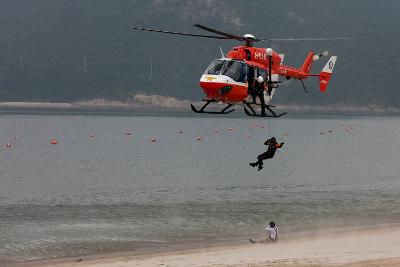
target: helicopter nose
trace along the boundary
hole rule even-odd
[[[247,97],[248,93],[247,86],[245,83],[239,84],[228,77],[223,75],[210,75],[204,74],[200,80],[200,87],[202,88],[208,99],[211,99],[219,101],[225,101],[231,103],[240,102]]]
[[[213,81],[204,81],[200,80],[200,86],[203,90],[206,95],[210,98],[216,99],[220,97],[224,96],[228,94],[232,91],[233,87],[233,86],[228,83],[219,82]]]

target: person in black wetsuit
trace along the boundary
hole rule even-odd
[[[266,88],[266,84],[263,77],[260,74],[256,80],[255,79],[250,87],[249,85],[249,91],[248,89],[249,95],[251,95],[253,100],[252,103],[253,104],[257,103],[256,102],[256,98],[257,96],[259,97],[263,96],[263,92]]]
[[[276,139],[277,138],[273,137],[264,142],[264,145],[268,145],[268,147],[267,151],[257,156],[258,161],[253,163],[248,163],[251,165],[250,166],[254,167],[258,166],[258,171],[260,171],[263,167],[263,160],[273,158],[277,149],[282,147],[284,143],[277,143]]]

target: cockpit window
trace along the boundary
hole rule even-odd
[[[245,63],[236,61],[226,61],[222,70],[221,69],[221,74],[224,75],[228,76],[234,80],[238,82],[243,82],[247,81],[247,66]]]
[[[237,82],[247,82],[247,77],[248,69],[247,65],[243,62],[230,60],[214,60],[205,71],[205,74],[215,75],[219,75],[219,74],[228,76]]]
[[[215,75],[219,75],[224,62],[225,61],[219,60],[215,60],[211,62],[211,63],[207,68],[205,72],[205,74]]]

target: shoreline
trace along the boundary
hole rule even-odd
[[[191,112],[189,104],[202,105],[202,101],[193,102],[186,100],[177,100],[171,104],[160,102],[143,101],[135,102],[128,102],[100,99],[93,100],[68,102],[42,102],[38,101],[24,102],[0,102],[0,110],[19,110],[23,111],[34,110],[95,110],[102,110],[137,111],[170,112]],[[319,112],[317,113],[336,114],[369,115],[400,115],[400,108],[392,106],[388,107],[382,107],[381,105],[373,104],[357,105],[355,106],[339,104],[331,105],[319,105],[289,104],[279,104],[278,102],[276,109],[282,111],[305,113],[305,114]]]
[[[80,256],[10,263],[2,266],[19,267],[36,267],[40,266],[47,267],[64,267],[68,266],[79,267],[100,267],[141,266],[145,267],[156,266],[180,266],[184,267],[195,266],[233,266],[237,267],[248,266],[256,267],[281,265],[304,266],[370,266],[400,266],[400,224],[390,224],[377,227],[364,227],[342,231],[342,229],[328,231],[304,232],[287,239],[281,239],[277,244],[251,244],[246,240],[229,241],[217,243],[192,244],[188,247],[184,245],[153,250],[115,252],[94,254],[87,256]]]

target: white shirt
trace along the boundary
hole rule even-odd
[[[278,234],[278,227],[271,227],[268,225],[265,230],[266,230],[267,234],[267,236],[268,236],[270,240],[277,240]]]

